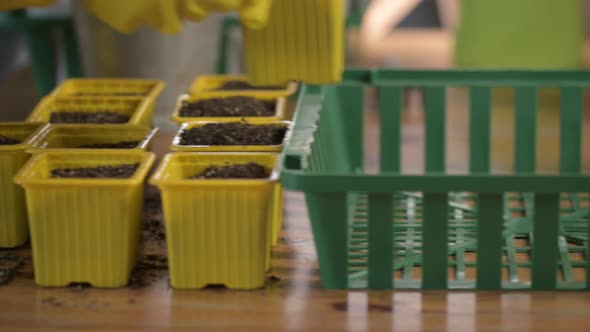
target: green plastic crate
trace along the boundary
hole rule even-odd
[[[590,86],[590,72],[580,71],[370,71],[358,70],[347,72],[341,85],[302,87],[292,136],[284,152],[282,182],[285,188],[304,192],[313,229],[323,283],[326,288],[413,289],[472,289],[489,290],[530,289],[535,290],[590,289],[588,257],[590,176],[582,173],[582,131],[584,90]],[[537,95],[540,88],[556,88],[560,89],[561,117],[560,174],[540,174],[535,164],[536,152]],[[464,174],[449,174],[446,169],[446,90],[452,87],[468,88],[470,98],[470,152],[469,171]],[[510,174],[491,174],[491,136],[492,92],[498,87],[515,89],[515,171]],[[425,126],[425,171],[422,176],[401,173],[402,129],[402,105],[404,88],[421,88],[424,98]],[[364,92],[367,85],[379,89],[380,135],[380,170],[376,175],[365,172],[363,163],[364,145]],[[577,281],[571,272],[580,268],[587,277]],[[473,280],[466,279],[466,270],[476,268]],[[529,270],[530,279],[518,275],[521,269]],[[517,240],[529,241],[524,247],[515,245]],[[421,272],[418,279],[414,273],[418,268]],[[581,255],[583,259],[571,259],[575,255]],[[523,261],[523,254],[531,257]]]

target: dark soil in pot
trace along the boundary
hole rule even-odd
[[[287,131],[287,126],[279,124],[275,124],[257,125],[240,122],[231,122],[227,123],[212,123],[199,127],[193,128],[186,130],[181,133],[181,145],[226,145],[230,146],[241,145],[281,145],[284,139]]]

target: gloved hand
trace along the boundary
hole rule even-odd
[[[115,29],[123,33],[130,33],[145,25],[149,25],[165,33],[174,34],[180,32],[182,28],[182,21],[185,19],[193,21],[200,21],[215,12],[237,11],[240,15],[244,25],[252,29],[258,29],[263,27],[267,21],[269,8],[272,0],[143,0],[83,0],[89,10],[102,20]]]
[[[0,0],[0,11],[19,9],[30,7],[44,7],[52,5],[57,1],[55,0]]]
[[[236,11],[240,13],[242,23],[249,28],[254,29],[263,28],[267,21],[269,9],[272,0],[180,0],[181,15],[187,19],[195,21],[202,20],[211,13],[216,12],[221,12]]]

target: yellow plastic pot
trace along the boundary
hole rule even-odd
[[[162,81],[158,80],[130,79],[104,78],[96,78],[92,79],[67,79],[54,89],[50,95],[56,97],[132,97],[157,98],[165,87],[165,85]]]
[[[26,121],[29,122],[49,122],[51,113],[64,111],[89,113],[107,111],[121,113],[129,116],[130,120],[124,124],[151,126],[153,117],[153,109],[150,109],[150,100],[138,97],[88,97],[84,98],[68,97],[44,97],[37,105]],[[91,124],[64,124],[72,126],[87,126]],[[124,125],[122,124],[113,124],[116,125]]]
[[[213,284],[221,284],[234,289],[252,289],[265,286],[265,275],[269,262],[273,215],[276,209],[274,197],[279,175],[277,168],[278,155],[269,153],[174,153],[166,156],[152,178],[151,183],[158,186],[161,190],[167,238],[171,284],[174,288],[200,288]],[[265,179],[188,179],[212,165],[256,162],[266,167],[271,173],[270,177]]]
[[[36,283],[42,286],[66,286],[71,283],[88,283],[95,287],[121,287],[127,284],[138,253],[142,216],[144,185],[148,173],[155,159],[155,155],[151,153],[130,151],[120,152],[96,152],[63,151],[41,153],[32,157],[16,176],[15,181],[24,187],[28,212]],[[139,167],[131,178],[123,179],[66,179],[49,177],[51,170],[59,168],[94,167],[102,165],[116,165],[140,163]]]
[[[76,149],[78,151],[88,150],[93,151],[97,149],[82,149],[78,146],[90,144],[105,144],[118,143],[124,141],[139,141],[138,145],[130,149],[122,149],[127,151],[131,150],[146,151],[149,147],[154,136],[158,130],[157,128],[153,129],[145,126],[129,125],[87,125],[83,126],[61,125],[49,125],[47,130],[33,139],[29,150],[33,153],[48,152],[58,150]],[[100,149],[103,150],[112,150],[110,149]]]
[[[341,81],[345,63],[344,31],[345,25],[344,9],[344,0],[273,0],[271,5],[267,24],[261,29],[244,28],[246,66],[249,82],[258,85],[271,85],[282,84],[291,80],[303,81],[309,84],[322,84],[335,83]]]
[[[27,123],[0,123],[0,135],[15,139],[20,140],[21,144],[9,145],[0,145],[0,247],[4,248],[22,245],[28,239],[28,229],[25,200],[23,190],[17,185],[13,183],[13,178],[30,157],[27,149],[34,137],[45,129],[45,124]]]
[[[158,80],[130,79],[102,78],[87,79],[70,79],[66,80],[53,90],[50,96],[57,97],[73,97],[78,98],[95,97],[139,98],[144,98],[147,102],[148,112],[153,114],[156,100],[165,87],[165,82]]]

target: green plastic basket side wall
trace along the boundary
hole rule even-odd
[[[24,244],[28,237],[28,230],[26,208],[24,194],[22,188],[13,182],[13,178],[30,157],[26,150],[29,146],[30,141],[44,129],[45,125],[40,124],[10,123],[0,123],[0,134],[11,138],[20,140],[22,143],[15,145],[0,145],[0,247],[4,248],[11,247],[15,247]]]
[[[201,172],[207,167],[213,164],[257,162],[271,170],[275,169],[278,156],[274,154],[249,153],[245,154],[215,153],[174,153],[167,155],[150,181],[161,189],[167,237],[171,283],[174,288],[200,288],[213,284],[222,284],[229,288],[240,289],[252,289],[264,286],[266,273],[269,261],[272,232],[273,190],[279,175],[274,171],[269,179],[192,180],[188,178]]]
[[[223,96],[219,96],[209,93],[199,93],[198,95],[191,97],[182,94],[178,99],[172,117],[172,121],[173,121],[180,125],[190,122],[231,122],[246,121],[250,123],[265,123],[271,121],[279,121],[284,120],[285,116],[286,98],[282,97],[270,97],[257,94],[253,94],[250,96],[262,100],[276,100],[275,114],[273,116],[247,117],[186,117],[180,116],[180,110],[184,101],[193,102],[200,100],[215,98],[220,98]],[[224,96],[222,98],[234,96],[245,96],[242,94],[235,93],[228,96]]]
[[[293,82],[290,82],[284,85],[282,89],[270,90],[257,89],[255,90],[216,90],[222,87],[226,83],[232,81],[247,81],[247,77],[243,75],[203,75],[194,80],[189,89],[189,95],[194,96],[204,93],[220,97],[237,96],[235,95],[244,96],[266,97],[270,98],[287,97],[295,93],[297,89],[297,83]]]
[[[182,145],[180,144],[183,131],[204,126],[210,123],[218,123],[216,122],[203,122],[199,121],[197,122],[192,122],[183,124],[177,133],[172,142],[170,149],[174,151],[185,152],[280,152],[289,138],[290,130],[292,123],[285,121],[270,121],[251,123],[253,125],[279,124],[289,127],[282,144],[278,145],[234,145],[230,146],[218,145],[204,145],[200,146],[196,145]]]
[[[137,125],[152,126],[153,114],[153,110],[149,106],[150,100],[143,98],[134,98],[108,97],[100,98],[94,97],[82,98],[60,97],[44,97],[37,105],[31,114],[26,120],[28,122],[39,122],[48,123],[50,120],[51,113],[63,111],[91,113],[106,111],[120,113],[130,117],[129,122],[119,125]],[[83,126],[88,124],[66,124],[69,125]]]
[[[34,139],[29,150],[33,153],[47,152],[57,150],[75,149],[79,151],[89,150],[96,151],[96,149],[90,149],[78,148],[83,145],[94,144],[113,144],[125,141],[139,141],[138,145],[134,148],[122,149],[111,149],[114,150],[133,150],[146,151],[149,147],[158,129],[154,129],[145,126],[125,125],[86,125],[82,126],[60,125],[50,125],[48,130]],[[102,150],[112,150],[110,149],[99,149]]]
[[[590,185],[590,177],[582,172],[582,151],[584,91],[590,86],[588,74],[582,71],[401,71],[348,72],[352,80],[337,86],[318,87],[308,86],[300,101],[292,136],[286,148],[281,179],[287,189],[304,191],[317,248],[323,285],[328,288],[411,289],[465,289],[498,290],[519,289],[542,290],[590,289],[590,264],[571,260],[572,249],[587,252],[588,225],[587,210],[574,207],[584,199],[561,194],[586,192]],[[470,150],[469,172],[465,174],[446,173],[446,97],[447,87],[468,87],[469,96]],[[512,87],[515,91],[515,170],[512,175],[491,174],[492,104],[494,88]],[[540,174],[536,165],[538,90],[557,87],[560,91],[560,174]],[[425,119],[425,175],[402,174],[402,116],[404,88],[423,87]],[[364,86],[371,83],[379,87],[380,137],[380,174],[366,174],[363,167],[364,107]],[[534,240],[527,249],[530,262],[519,261],[511,246],[517,237],[530,234]],[[477,251],[475,280],[466,280],[466,251]],[[530,218],[514,218],[510,203],[514,196],[525,206],[519,212]],[[473,198],[477,205],[472,208],[456,201],[462,197]],[[585,280],[576,280],[573,271],[576,266],[585,272]],[[578,246],[563,245],[559,238],[578,240]],[[530,279],[522,279],[519,269],[529,269]],[[420,267],[421,280],[414,277],[415,267]],[[560,204],[564,200],[575,208],[569,209]],[[473,238],[458,238],[470,233]],[[400,271],[403,277],[393,277]],[[502,276],[508,270],[508,279]]]
[[[62,287],[72,283],[88,283],[95,287],[121,287],[127,284],[138,253],[142,216],[144,181],[156,157],[151,153],[135,152],[116,153],[110,152],[87,153],[66,151],[44,153],[34,156],[17,175],[16,179],[25,189],[31,236],[36,283],[42,286]],[[95,167],[101,165],[115,165],[139,162],[140,166],[131,179],[50,179],[50,170],[63,167]]]

